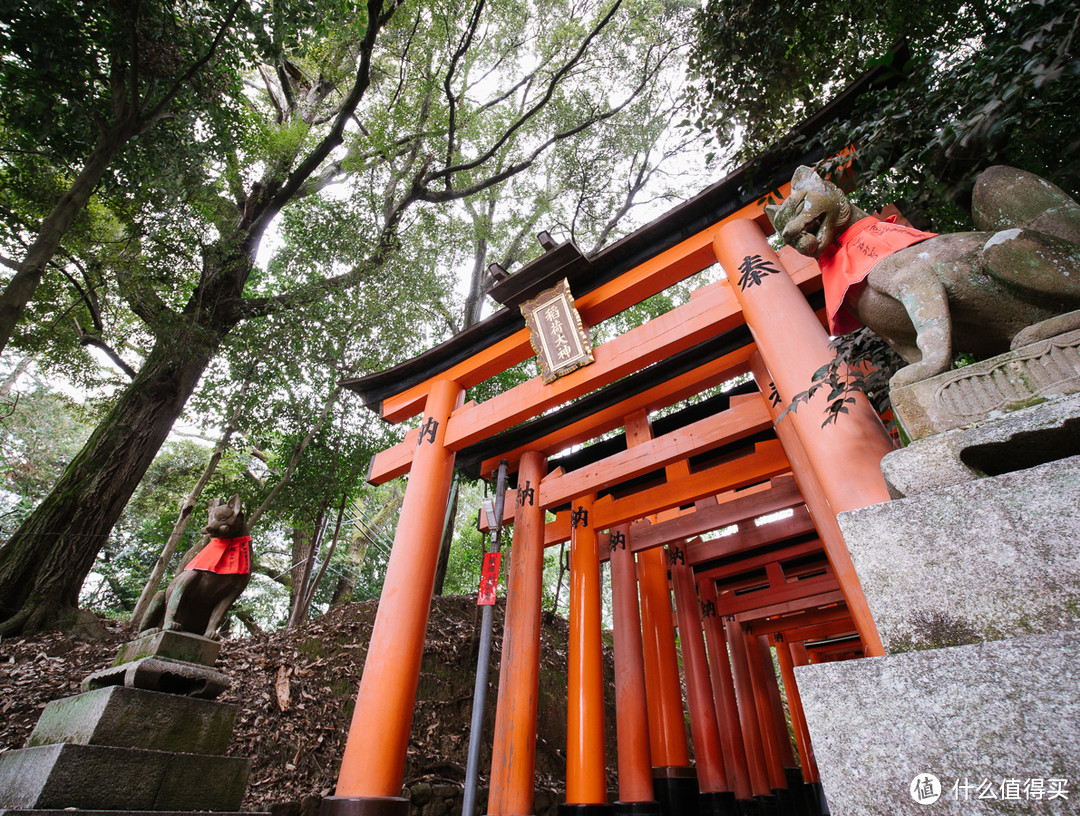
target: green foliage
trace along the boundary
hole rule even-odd
[[[735,131],[744,139],[735,162],[781,143],[784,135],[866,69],[889,60],[893,44],[904,37],[906,64],[892,66],[899,81],[892,89],[880,87],[863,97],[854,110],[817,137],[827,155],[853,143],[857,185],[877,179],[876,198],[906,201],[927,218],[936,219],[964,198],[977,171],[993,163],[1011,164],[1048,177],[1070,191],[1078,188],[1080,138],[1075,127],[1074,104],[1080,90],[1080,61],[1073,45],[1080,13],[1074,4],[1061,0],[1013,4],[995,0],[910,5],[830,3],[802,7],[761,3],[746,5],[713,0],[699,18],[699,46],[691,62],[696,81],[691,96],[700,124],[726,146],[733,146]],[[943,226],[955,222],[955,213],[943,219]]]
[[[490,539],[486,544],[477,526],[477,522],[484,495],[492,493],[490,486],[464,481],[459,478],[458,510],[454,523],[454,534],[444,584],[443,595],[466,595],[475,596],[479,588],[483,551],[491,548]],[[501,594],[505,593],[511,534],[509,527],[502,532],[502,576],[500,580]]]
[[[1046,177],[1074,195],[1080,192],[1080,132],[1076,127],[1076,100],[1080,98],[1080,58],[1074,45],[1080,25],[1080,8],[1066,0],[1041,0],[1015,4],[997,0],[904,5],[863,2],[802,5],[709,0],[698,18],[698,45],[690,63],[695,82],[688,95],[697,113],[696,122],[737,164],[767,150],[820,151],[828,157],[819,168],[827,175],[846,173],[854,202],[870,212],[893,202],[919,227],[942,233],[970,229],[970,190],[979,171],[992,164],[1010,164]],[[846,411],[852,388],[868,391],[879,410],[887,404],[887,379],[897,365],[883,344],[862,333],[833,341],[839,358],[817,374],[810,390],[793,398],[791,411],[821,387],[830,390],[826,423]],[[851,111],[808,140],[784,137],[866,69],[888,64],[893,82],[864,94]],[[850,384],[843,378],[846,368],[856,372]],[[904,63],[889,65],[894,53]],[[903,37],[904,48],[892,50]],[[839,155],[849,145],[855,151]]]
[[[0,497],[0,535],[8,534],[19,526],[36,504],[52,487],[92,429],[76,402],[33,378],[29,385],[7,394],[0,406],[0,471],[3,481]]]
[[[778,419],[782,419],[789,411],[793,412],[824,388],[828,389],[827,402],[824,411],[823,427],[837,420],[841,414],[848,414],[848,406],[855,402],[855,394],[864,393],[877,413],[884,414],[890,409],[888,384],[890,376],[906,364],[878,335],[863,327],[855,332],[833,338],[828,347],[835,352],[834,358],[815,372],[808,390],[795,395]]]

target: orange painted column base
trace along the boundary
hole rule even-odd
[[[452,477],[454,454],[443,445],[449,414],[462,402],[463,390],[455,382],[441,380],[432,386],[394,541],[337,784],[336,795],[323,800],[321,816],[408,816],[409,801],[401,797],[406,750],[409,738],[447,499]]]

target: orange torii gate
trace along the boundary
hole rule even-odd
[[[600,560],[610,557],[615,613],[620,813],[734,813],[755,799],[769,812],[805,813],[801,785],[817,778],[791,668],[803,662],[884,653],[835,518],[836,513],[889,499],[878,463],[892,443],[866,401],[856,403],[842,423],[821,427],[820,398],[776,423],[780,406],[808,384],[812,373],[832,356],[813,300],[821,287],[815,263],[785,252],[781,261],[764,238],[768,224],[744,173],[739,172],[588,260],[571,244],[546,244],[546,253],[488,291],[507,307],[429,352],[386,371],[347,383],[389,422],[422,417],[401,443],[374,457],[368,479],[377,483],[410,474],[337,788],[324,805],[332,816],[408,813],[400,793],[444,510],[455,465],[473,476],[487,475],[505,458],[517,479],[504,504],[504,520],[514,526],[488,811],[492,816],[526,816],[533,813],[542,548],[571,542],[571,612],[566,800],[563,812],[607,813],[600,633]],[[696,290],[689,301],[593,349],[594,362],[547,384],[537,377],[480,403],[465,400],[465,391],[531,356],[530,340],[516,307],[565,278],[586,326],[594,325],[719,261],[729,278]],[[686,672],[696,767],[690,765],[673,632],[672,584]],[[753,382],[650,422],[649,415],[749,372]],[[802,777],[789,741],[771,659],[775,647],[799,746]],[[622,434],[561,457],[555,454],[622,428]],[[736,532],[712,540],[699,537],[732,524]],[[789,517],[761,524],[763,515],[790,509]]]

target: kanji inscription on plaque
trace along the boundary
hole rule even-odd
[[[542,379],[545,384],[593,362],[592,347],[588,334],[575,307],[567,280],[563,279],[555,286],[541,293],[520,306],[530,332],[531,343],[538,356]]]

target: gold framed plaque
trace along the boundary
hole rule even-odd
[[[520,308],[530,332],[530,340],[538,358],[543,382],[547,384],[573,371],[594,361],[590,339],[583,325],[569,288],[568,282],[565,278],[556,285],[523,304]]]

